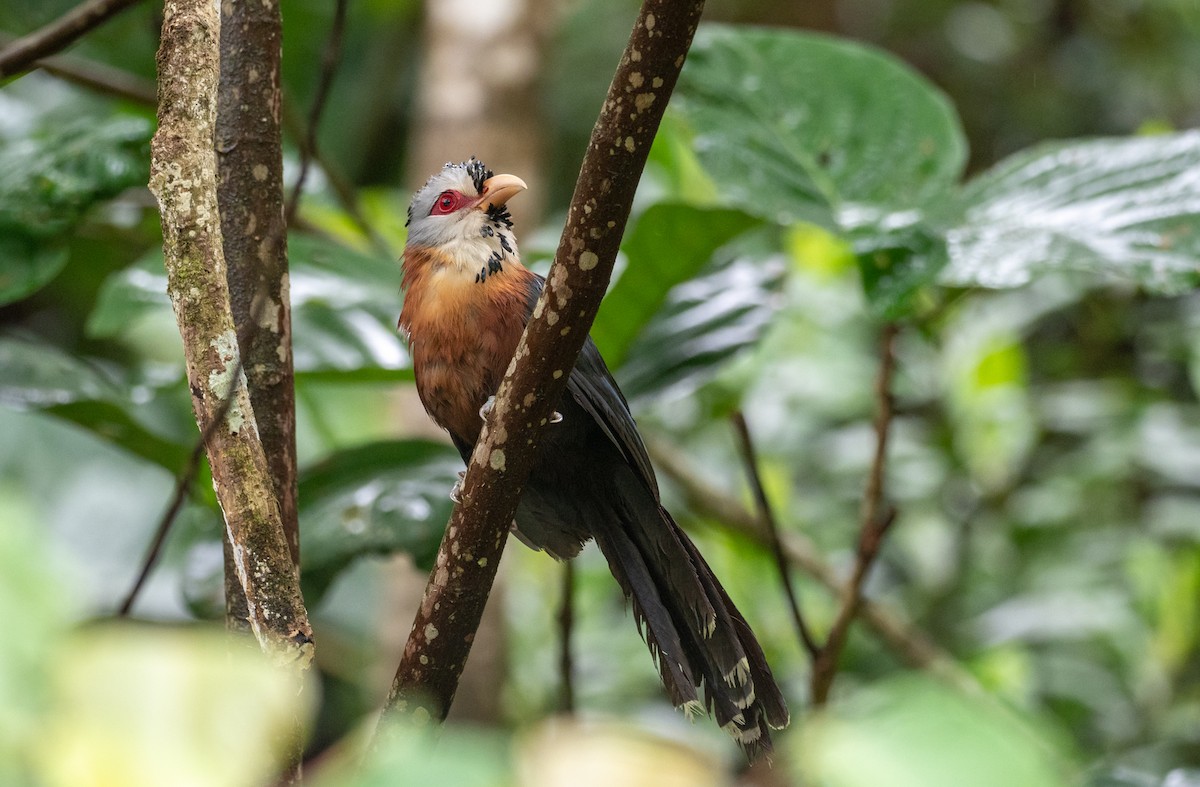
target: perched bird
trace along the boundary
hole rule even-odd
[[[525,543],[563,561],[576,556],[588,539],[594,539],[633,609],[672,703],[689,714],[707,708],[751,757],[770,749],[769,729],[787,725],[789,712],[753,633],[699,552],[661,504],[655,475],[627,404],[592,340],[588,337],[554,417],[541,436],[539,455],[515,514],[514,533]],[[495,175],[476,159],[445,166],[415,193],[408,214],[408,237],[402,264],[404,299],[399,325],[410,343],[418,395],[431,418],[447,431],[465,462],[481,432],[482,419],[502,379],[543,286],[543,279],[522,266],[506,202],[527,187],[515,175]]]

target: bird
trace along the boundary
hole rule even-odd
[[[520,541],[561,561],[575,557],[588,540],[594,540],[631,607],[671,702],[690,717],[707,710],[753,760],[771,751],[770,730],[785,727],[790,719],[784,698],[754,634],[699,551],[663,506],[655,474],[627,402],[590,336],[568,378],[565,393],[541,435],[538,454],[514,516],[513,533]],[[446,165],[414,193],[408,212],[408,232],[401,265],[402,307],[398,324],[409,345],[417,392],[427,413],[448,435],[466,463],[545,281],[522,264],[507,202],[528,187],[518,176],[495,174],[476,158]]]

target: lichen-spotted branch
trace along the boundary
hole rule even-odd
[[[644,0],[591,136],[569,210],[567,222],[545,286],[498,391],[495,404],[476,445],[461,490],[462,501],[453,512],[385,707],[385,720],[403,713],[416,722],[442,719],[448,711],[490,590],[513,515],[537,453],[539,429],[549,421],[605,292],[646,157],[687,54],[703,8],[703,0]]]
[[[264,650],[302,668],[312,662],[312,633],[300,592],[298,571],[293,564],[246,387],[229,299],[216,188],[217,163],[213,142],[219,74],[218,42],[221,29],[217,5],[208,0],[169,0],[165,3],[161,45],[157,59],[159,74],[158,130],[152,140],[150,188],[160,205],[169,293],[183,340],[188,380],[197,422],[206,439],[206,449],[242,585],[248,600],[251,628]]]

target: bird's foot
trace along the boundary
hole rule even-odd
[[[496,397],[494,396],[489,396],[485,403],[479,408],[479,415],[482,420],[486,420],[488,416],[494,407]]]
[[[479,410],[479,415],[482,420],[486,420],[489,414],[494,408],[496,398],[494,395],[489,397]],[[562,422],[563,418],[562,414],[557,411],[553,411],[549,419],[549,423],[554,424]]]
[[[449,498],[456,504],[461,503],[461,493],[463,482],[465,478],[466,471],[458,471],[458,479],[454,484],[449,494]]]

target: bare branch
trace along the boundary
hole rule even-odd
[[[298,572],[292,562],[248,394],[229,299],[216,190],[217,163],[213,145],[219,72],[220,21],[216,5],[206,0],[169,0],[165,5],[161,47],[158,56],[160,93],[158,130],[153,138],[150,187],[160,204],[169,292],[183,339],[187,372],[195,414],[203,432],[218,499],[223,510],[239,578],[248,598],[251,630],[264,650],[303,669],[312,662],[312,633],[300,593]]]
[[[756,502],[760,519],[767,531],[768,539],[792,614],[801,644],[813,660],[817,659],[820,649],[805,621],[798,600],[798,595],[792,584],[790,567],[780,537],[778,524],[762,483],[758,467],[758,459],[748,425],[742,412],[737,410],[730,416],[738,436],[743,460]]]
[[[461,492],[463,502],[454,509],[385,708],[385,719],[406,712],[414,722],[443,719],[450,706],[504,547],[512,518],[537,453],[539,432],[551,416],[603,297],[646,157],[683,64],[703,8],[703,0],[645,0],[592,134],[569,210],[567,222],[547,282],[498,391],[495,404],[472,454]]]
[[[347,177],[324,152],[319,145],[309,150],[304,143],[309,134],[305,123],[300,117],[298,111],[285,90],[282,105],[282,121],[284,132],[300,146],[302,159],[307,154],[323,173],[337,202],[358,228],[370,241],[376,252],[385,257],[396,256],[388,244],[362,212],[354,187]],[[290,229],[301,229],[299,222],[293,221],[288,223]]]
[[[283,174],[280,108],[281,17],[278,1],[222,3],[221,34],[221,78],[217,102],[216,137],[218,189],[223,244],[234,324],[248,328],[240,345],[253,410],[293,562],[298,565],[300,550],[297,505],[297,469],[295,435],[295,401],[291,337],[291,306],[287,288],[288,268],[286,228],[283,218]]]
[[[183,471],[177,476],[171,500],[155,528],[155,533],[134,583],[124,598],[116,614],[120,617],[127,617],[158,559],[172,525],[181,511],[199,469],[200,461],[206,440],[202,437],[193,448]],[[211,428],[223,419],[224,415],[210,424]],[[227,396],[226,403],[233,401]]]
[[[0,50],[0,79],[11,77],[34,67],[37,61],[60,51],[91,30],[99,26],[122,11],[136,4],[141,0],[87,0],[59,18],[37,30],[22,37]]]
[[[157,102],[156,86],[153,82],[136,75],[102,63],[71,55],[61,55],[40,59],[31,65],[60,79],[97,92],[143,105],[154,106]],[[14,41],[12,36],[0,32],[0,46]]]
[[[820,707],[826,703],[837,672],[838,660],[847,640],[849,629],[860,608],[864,583],[888,529],[895,519],[895,509],[881,512],[888,437],[893,413],[891,387],[895,364],[894,342],[899,329],[895,323],[889,323],[883,329],[880,347],[880,368],[876,384],[877,413],[875,422],[876,438],[875,450],[863,500],[857,558],[852,575],[842,595],[841,607],[824,646],[814,664],[811,682],[811,693],[814,706]]]
[[[299,174],[286,204],[285,222],[289,227],[293,223],[310,165],[318,145],[317,133],[327,97],[333,81],[340,58],[348,6],[347,0],[336,0],[334,17],[322,56],[321,69],[308,119],[307,132],[301,141],[301,164]]]
[[[574,592],[575,564],[573,560],[567,560],[562,564],[561,603],[558,616],[560,639],[559,661],[561,685],[559,711],[570,715],[575,709],[575,696],[573,680],[574,667],[573,662],[572,643],[574,623]]]

